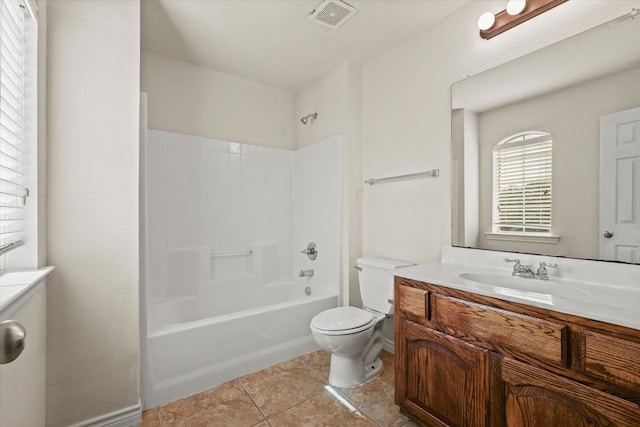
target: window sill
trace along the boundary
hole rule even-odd
[[[0,276],[0,320],[4,320],[8,318],[40,288],[40,285],[49,273],[54,270],[54,267],[45,267],[41,269],[21,272],[9,272],[5,273]]]
[[[503,233],[485,232],[484,234],[487,239],[490,240],[511,241],[516,242],[542,243],[545,244],[557,244],[560,239],[560,235],[550,235],[552,234],[539,235],[519,233]]]

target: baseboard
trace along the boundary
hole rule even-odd
[[[69,427],[125,427],[136,426],[141,423],[141,404],[139,401],[138,404],[125,408],[124,408],[86,420],[75,424]]]
[[[387,338],[386,338],[383,345],[383,349],[387,351],[392,354],[396,353],[395,352],[394,345],[394,341]]]

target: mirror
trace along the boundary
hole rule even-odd
[[[452,88],[452,245],[457,246],[546,255],[640,263],[640,42],[640,20],[626,15],[619,18],[454,84]],[[500,143],[526,131],[551,134],[552,146],[550,229],[527,232],[494,224],[494,212],[505,212],[504,205],[494,208],[494,148]]]

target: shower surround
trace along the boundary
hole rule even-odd
[[[341,277],[341,140],[339,136],[296,151],[292,151],[191,136],[149,129],[141,147],[141,235],[141,314],[143,405],[148,408],[175,400],[316,349],[308,327],[311,318],[320,311],[338,305]],[[300,252],[311,240],[318,245],[318,260],[312,261]],[[300,269],[314,269],[314,278],[297,278]],[[308,285],[313,292],[308,297],[304,291]]]

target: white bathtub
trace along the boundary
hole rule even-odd
[[[305,285],[300,280],[263,286],[249,291],[245,289],[244,294],[233,286],[217,298],[214,293],[208,296],[167,300],[150,304],[148,310],[148,333],[145,345],[143,369],[143,395],[145,408],[152,408],[205,390],[233,379],[262,369],[309,352],[318,348],[310,333],[309,324],[313,316],[322,311],[338,305],[338,295],[322,289],[313,289],[310,296],[304,295]]]

